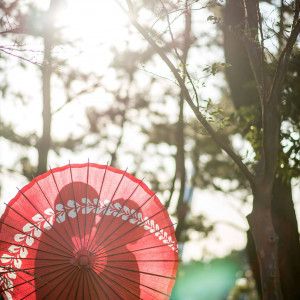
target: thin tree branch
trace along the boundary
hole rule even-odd
[[[24,57],[17,55],[7,51],[2,48],[0,48],[0,51],[7,54],[20,59],[26,61],[39,67],[41,67],[42,63],[43,62],[36,62],[30,59],[28,59]]]
[[[290,58],[293,48],[296,42],[298,36],[300,32],[300,20],[298,19],[293,28],[287,42],[286,46],[282,52],[280,56],[271,87],[270,93],[265,104],[263,108],[263,126],[264,130],[263,137],[263,150],[265,157],[265,161],[264,172],[265,178],[268,178],[273,181],[276,170],[279,148],[280,142],[279,143],[280,120],[279,108],[278,108],[281,97],[282,92],[282,88],[287,71]],[[299,10],[294,13],[299,16]]]
[[[73,96],[72,97],[68,97],[67,101],[54,111],[53,110],[52,115],[60,111],[61,110],[68,104],[80,96],[84,94],[91,93],[95,91],[95,89],[96,89],[101,86],[99,82],[95,83],[91,86],[84,89],[83,89],[77,93]]]
[[[296,23],[299,22],[300,5],[300,0],[296,0],[295,3],[295,12],[293,21],[292,28],[296,27]]]
[[[0,35],[4,34],[13,33],[18,33],[18,29],[7,29],[9,30],[2,31],[1,30]]]
[[[262,89],[262,93],[264,101],[266,100],[267,89],[266,87],[265,68],[265,56],[264,37],[263,30],[261,13],[259,7],[259,2],[260,1],[256,0],[256,6],[259,29],[260,34],[261,38],[260,55],[262,69],[261,67],[261,77],[262,83],[261,81]]]
[[[295,11],[293,21],[293,27],[284,50],[281,52],[274,76],[267,76],[264,72],[265,62],[262,57],[263,45],[263,36],[260,44],[255,36],[255,32],[251,30],[250,23],[252,27],[258,24],[262,35],[262,27],[259,9],[258,5],[254,12],[253,2],[249,0],[244,0],[245,10],[245,28],[246,32],[243,36],[251,65],[258,87],[261,101],[263,128],[261,158],[257,169],[262,176],[268,180],[269,188],[271,188],[275,173],[278,154],[279,141],[280,119],[278,108],[279,101],[281,97],[281,92],[283,84],[287,71],[289,60],[295,43],[299,34],[300,29],[299,10],[299,0],[295,4]]]
[[[175,77],[179,84],[182,90],[184,96],[188,104],[192,110],[198,120],[202,125],[217,145],[227,153],[233,160],[237,164],[241,171],[248,180],[252,186],[254,182],[254,177],[247,167],[242,161],[240,157],[233,151],[229,145],[225,144],[214,130],[206,120],[199,110],[199,109],[194,103],[185,84],[184,79],[180,75],[177,70],[177,69],[166,55],[162,49],[158,46],[152,38],[143,27],[139,24],[134,16],[133,11],[130,7],[132,7],[132,4],[130,0],[126,0],[129,4],[130,14],[127,10],[126,11],[123,7],[117,0],[115,0],[125,13],[129,14],[132,24],[155,50],[166,64],[169,68]]]
[[[293,48],[296,42],[298,36],[300,32],[300,26],[299,11],[298,9],[295,13],[295,17],[297,15],[298,20],[294,22],[294,26],[288,39],[286,46],[282,52],[279,59],[271,89],[271,91],[267,101],[271,101],[271,100],[276,98],[277,102],[280,97],[280,92],[282,88],[283,82],[286,74],[289,61]]]
[[[171,82],[176,85],[178,85],[178,83],[167,77],[163,76],[160,75],[150,71],[144,68],[146,67],[142,66],[142,68],[137,68],[140,70],[150,74],[154,76],[162,79],[167,80]]]
[[[165,12],[169,30],[170,35],[173,45],[173,47],[177,57],[180,61],[182,65],[183,69],[183,77],[187,76],[192,86],[194,93],[196,99],[197,107],[199,107],[199,101],[198,94],[196,90],[195,86],[191,77],[186,67],[186,58],[182,58],[179,54],[176,46],[175,45],[175,41],[171,26],[170,20],[169,18],[169,14],[162,0],[160,0],[160,2]],[[185,9],[186,14],[190,14],[190,11],[188,11],[188,6],[186,6],[186,11]],[[189,40],[189,44],[190,46],[190,42]]]
[[[188,7],[190,11],[198,11],[209,7],[215,5],[213,4],[207,3],[206,5],[199,8],[192,8],[192,7],[195,3],[199,1],[195,1],[185,6],[187,7],[182,8],[174,9],[176,10],[169,11],[169,15],[170,15],[177,12],[181,12],[171,23],[171,25],[174,21],[176,19],[184,13]],[[151,26],[151,28],[153,28],[157,22],[161,20],[162,18],[163,17],[159,17]]]
[[[25,147],[36,147],[38,139],[38,137],[34,134],[32,133],[25,136],[26,135],[20,135],[16,133],[11,125],[7,125],[2,122],[0,122],[0,136],[1,136],[9,141],[19,145],[21,145]]]
[[[266,88],[265,83],[263,78],[264,70],[263,72],[262,56],[262,50],[259,45],[259,42],[257,36],[257,28],[253,29],[253,24],[257,25],[259,21],[258,20],[259,9],[255,3],[251,0],[244,0],[245,25],[245,29],[241,33],[241,38],[244,43],[247,50],[248,55],[250,64],[252,69],[255,80],[257,84],[257,88],[260,98],[261,106],[264,102],[264,92],[263,87]]]

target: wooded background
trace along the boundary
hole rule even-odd
[[[112,166],[122,168],[129,167],[129,172],[141,178],[145,177],[152,189],[156,191],[176,222],[176,234],[181,247],[196,235],[202,239],[210,236],[216,228],[202,213],[196,215],[191,204],[196,202],[201,213],[201,204],[195,195],[200,191],[209,191],[232,195],[249,226],[246,249],[240,276],[249,283],[246,292],[236,286],[231,293],[231,299],[240,299],[242,293],[249,293],[253,299],[300,299],[300,256],[299,233],[293,195],[299,187],[300,87],[299,15],[300,1],[262,1],[240,0],[214,1],[166,1],[157,0],[113,1],[116,14],[124,16],[120,41],[105,41],[103,37],[121,29],[111,24],[99,28],[94,10],[99,8],[99,18],[113,18],[113,11],[105,12],[106,4],[95,6],[95,1],[89,1],[77,21],[77,33],[69,31],[62,12],[72,6],[72,1],[16,1],[2,0],[0,4],[0,80],[1,187],[4,192],[8,183],[20,186],[35,176],[47,171],[49,162],[52,167],[78,159],[85,163],[89,157],[94,162],[105,164],[108,160]],[[252,212],[246,217],[242,212],[244,207],[253,207]],[[92,20],[85,32],[79,28],[86,28],[87,17]],[[2,192],[2,200],[13,198]]]

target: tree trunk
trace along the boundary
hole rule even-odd
[[[52,58],[51,53],[53,45],[53,32],[54,34],[53,18],[57,4],[58,6],[57,0],[52,0],[50,4],[49,9],[46,15],[45,25],[44,30],[44,58],[42,67],[43,101],[43,111],[42,115],[43,119],[43,129],[42,136],[39,142],[38,149],[38,160],[37,175],[47,172],[47,163],[48,155],[51,145],[51,122],[52,118],[51,111],[51,85],[52,63]]]
[[[44,61],[42,69],[43,87],[43,111],[42,115],[43,119],[43,131],[42,136],[39,142],[38,153],[38,166],[37,173],[41,174],[47,171],[47,163],[48,153],[50,149],[51,145],[51,118],[52,120],[51,111],[51,83],[50,85],[51,79],[51,47],[52,43],[45,37],[44,45],[45,45],[44,51],[45,51],[44,57]]]
[[[297,220],[294,208],[294,205],[292,197],[291,184],[282,182],[284,181],[280,177],[275,179],[272,196],[272,215],[274,227],[276,232],[279,237],[279,241],[278,248],[280,277],[284,299],[295,300],[300,298],[300,248],[298,228]]]
[[[278,245],[278,261],[283,299],[295,300],[300,299],[300,249],[298,228],[290,184],[283,182],[282,178],[275,178],[272,194],[272,218],[275,230],[279,238]],[[252,235],[248,231],[248,237],[247,250],[249,261],[257,286],[259,294],[262,295],[258,262]]]
[[[182,233],[185,229],[186,218],[188,211],[188,205],[185,201],[184,197],[185,193],[186,176],[185,163],[185,152],[184,145],[185,147],[184,128],[184,104],[185,98],[182,90],[180,94],[179,111],[179,115],[177,127],[176,138],[177,146],[176,165],[176,169],[179,173],[180,177],[180,186],[179,197],[177,207],[177,215],[178,223],[175,232],[176,237],[178,241],[181,241],[181,237]],[[185,0],[185,7],[186,8],[185,15],[185,23],[184,38],[181,61],[183,65],[183,69],[185,73],[187,61],[188,54],[191,44],[191,11],[189,5],[189,0]]]
[[[284,299],[300,299],[299,292],[300,256],[298,227],[292,197],[290,184],[286,183],[285,184],[280,177],[275,179],[273,186],[271,197],[271,219],[273,223],[275,231],[278,237],[278,262],[280,281]],[[227,2],[224,12],[224,25],[223,29],[224,37],[224,49],[226,61],[233,66],[225,71],[231,92],[232,99],[236,108],[244,106],[258,107],[259,101],[259,96],[253,83],[255,80],[250,65],[245,46],[238,37],[238,31],[243,28],[244,16],[244,8],[241,1],[232,0]],[[253,237],[254,228],[250,228],[248,235],[247,251],[250,265],[256,282],[258,291],[261,296],[263,295],[263,288],[261,281],[259,262]],[[258,222],[257,234],[263,235],[258,231],[265,230],[264,220],[260,221],[258,217],[253,215],[254,222]],[[255,125],[260,129],[262,125],[259,118]],[[250,27],[258,29],[256,22],[252,22]],[[263,196],[256,195],[257,202],[262,201]],[[255,16],[250,20],[255,19],[256,14],[252,13]],[[261,216],[262,220],[265,217]]]
[[[251,232],[254,242],[258,260],[261,288],[262,300],[283,300],[281,291],[280,276],[278,262],[278,237],[273,226],[271,206],[271,189],[260,181],[253,186],[253,209],[250,215],[247,217]]]
[[[183,113],[183,109],[184,99],[181,94],[180,101],[180,107],[179,120],[178,120],[176,136],[177,142],[177,152],[176,159],[177,169],[180,176],[180,188],[177,206],[177,217],[178,221],[177,226],[175,232],[176,237],[178,241],[181,241],[181,236],[183,231],[185,227],[185,222],[187,211],[187,206],[184,201],[185,183],[186,179],[185,164],[184,138],[184,130]]]

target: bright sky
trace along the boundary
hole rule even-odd
[[[87,71],[96,71],[100,74],[109,74],[108,67],[112,57],[111,46],[115,46],[119,49],[124,49],[126,45],[125,39],[128,34],[126,27],[128,20],[114,1],[84,0],[69,0],[59,13],[57,17],[59,24],[64,27],[64,35],[73,39],[81,38],[75,51],[65,46],[57,48],[57,55],[62,58],[67,58],[73,65]],[[198,259],[204,256],[211,257],[210,253],[220,256],[227,254],[231,248],[242,249],[245,244],[245,234],[229,225],[223,225],[219,223],[216,228],[216,233],[208,239],[202,239],[194,235],[196,241],[187,244],[184,251],[183,259],[188,260],[192,258]],[[222,194],[197,191],[194,196],[192,207],[195,213],[205,213],[210,221],[214,222],[219,220],[233,224],[243,229],[248,229],[244,218],[236,213],[238,200],[230,196],[225,198]],[[104,99],[101,105],[105,105],[109,98],[103,91],[98,91],[97,94],[88,95],[73,103],[53,117],[53,130],[57,138],[64,139],[69,133],[65,131],[60,136],[61,128],[65,128],[66,117],[73,126],[68,129],[72,132],[76,127],[78,131],[83,123],[84,108],[93,104],[99,105],[99,97]],[[66,164],[70,158],[72,162],[86,162],[88,157],[93,162],[105,164],[110,157],[100,157],[98,153],[87,151],[74,155],[67,151],[59,158],[55,155],[51,154],[49,158],[49,165]],[[41,118],[38,120],[25,113],[7,101],[2,105],[2,110],[14,112],[18,118],[25,118],[26,122],[19,128],[20,132],[38,128],[37,124],[41,124]],[[1,178],[4,183],[1,200],[6,202],[16,194],[16,185],[20,188],[27,182],[21,177],[16,174],[6,178]],[[31,75],[28,71],[26,75],[18,70],[13,71],[11,76],[17,76],[21,88],[26,88],[34,93],[39,93],[40,85],[39,80],[31,67],[28,68],[33,71]],[[55,90],[54,95],[53,108],[59,107],[62,102],[62,94]],[[32,115],[40,114],[42,106],[35,101],[29,108]],[[6,142],[0,139],[1,153],[10,153],[11,149]],[[131,42],[137,49],[144,43],[138,35],[132,38]],[[130,173],[130,158],[124,157],[123,164],[124,170],[128,165]],[[218,95],[215,89],[208,88],[204,93],[212,95]],[[241,213],[243,217],[250,212],[248,207],[242,207]],[[9,159],[2,155],[1,162]],[[36,159],[36,153],[32,152],[32,158]],[[43,5],[46,3],[39,0],[39,4]],[[19,151],[16,145],[13,151]],[[202,24],[207,24],[205,18]],[[27,77],[33,76],[31,81]],[[111,80],[110,84],[115,84]]]
[[[64,28],[63,33],[66,37],[73,39],[79,39],[75,51],[66,46],[60,47],[54,51],[58,57],[68,59],[72,65],[87,71],[96,71],[100,74],[106,74],[112,55],[110,49],[112,45],[120,49],[125,49],[128,32],[125,25],[129,22],[127,18],[114,1],[80,0],[69,0],[62,8],[57,17],[58,23]],[[214,235],[206,240],[194,235],[195,241],[187,244],[184,250],[183,260],[198,259],[204,256],[211,257],[211,253],[220,256],[227,254],[231,248],[243,249],[245,241],[245,234],[226,225],[219,224]],[[102,105],[109,101],[106,94],[100,91],[94,94],[82,97],[54,116],[52,129],[57,138],[63,139],[69,135],[68,128],[72,133],[76,127],[78,131],[84,122],[84,111],[83,107],[95,104],[99,105],[98,97],[105,99]],[[193,201],[193,210],[197,213],[205,213],[210,221],[214,222],[219,219],[232,222],[243,228],[247,228],[245,223],[224,200],[220,195],[216,196],[210,193],[197,191]],[[37,128],[37,123],[41,123],[41,119],[32,118],[31,115],[39,115],[42,108],[40,102],[34,101],[29,107],[30,115],[21,109],[17,110],[13,103],[7,103],[1,108],[7,111],[15,111],[19,118],[24,118],[27,122],[18,129],[20,133]],[[50,165],[65,165],[71,157],[71,162],[86,162],[88,156],[91,161],[105,164],[109,157],[104,158],[87,150],[74,156],[67,152],[59,158],[51,153],[49,159]],[[36,74],[32,71],[32,80],[23,81],[25,76],[31,76],[16,68],[11,74],[12,78],[19,78],[20,90],[29,88],[27,84],[31,84],[32,97],[38,93],[41,86]],[[16,186],[21,187],[27,182],[21,177],[16,174],[7,179],[2,179],[5,183],[2,193],[2,197],[6,202],[16,194]],[[63,95],[58,90],[53,92],[53,108],[60,107]],[[138,34],[132,37],[131,44],[138,49],[143,43]],[[6,142],[1,141],[1,152],[9,153],[10,149]],[[125,169],[128,165],[130,173],[130,158],[124,157],[123,164]],[[66,118],[73,124],[70,128],[65,127]],[[148,161],[148,167],[153,167],[155,163]],[[36,160],[36,155],[33,151],[32,158]],[[42,6],[46,2],[39,2]],[[211,93],[216,93],[215,91],[210,89]],[[174,109],[170,105],[170,111]],[[147,166],[147,161],[143,164]]]
[[[110,46],[114,45],[119,49],[125,47],[124,38],[128,33],[124,26],[128,23],[128,19],[116,4],[115,1],[99,1],[91,0],[85,1],[75,0],[70,0],[67,7],[61,11],[59,18],[62,24],[66,24],[66,34],[75,37],[84,37],[85,50],[78,58],[80,64],[96,65],[98,69],[102,67],[104,71],[111,58]],[[242,232],[228,225],[222,225],[221,221],[216,227],[216,233],[210,237],[202,240],[200,236],[194,235],[195,241],[187,244],[184,250],[183,260],[187,261],[192,258],[197,259],[214,255],[222,256],[227,254],[231,248],[242,249],[245,244],[245,233]],[[247,225],[242,217],[237,214],[232,206],[233,199],[226,199],[220,195],[199,191],[195,193],[193,204],[193,209],[195,213],[203,213],[207,215],[209,221],[214,222],[221,220],[231,222],[241,228],[247,229]],[[138,48],[141,43],[140,37],[138,34],[132,43]],[[204,93],[210,93],[209,97],[213,97],[218,94],[215,89],[210,89]],[[212,57],[206,53],[206,62],[208,65]],[[241,214],[250,213],[247,209]],[[232,202],[229,205],[226,201]]]

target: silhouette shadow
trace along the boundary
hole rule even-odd
[[[98,200],[98,192],[90,185],[80,182],[74,182],[63,187],[52,204],[56,219],[51,226],[45,221],[45,228],[41,228],[42,233],[36,254],[34,270],[35,276],[34,285],[37,290],[35,299],[140,299],[140,276],[138,263],[134,255],[131,251],[134,247],[134,239],[144,236],[144,230],[138,226],[136,221],[129,220],[138,206],[134,201],[121,198],[105,203],[103,199]]]

